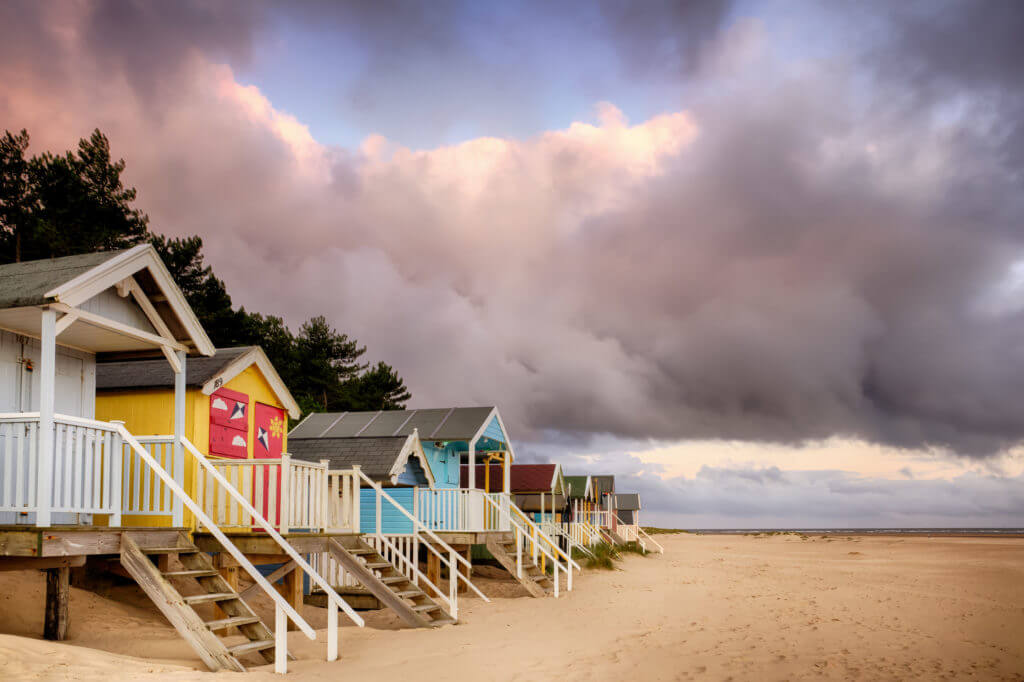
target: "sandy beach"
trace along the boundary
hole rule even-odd
[[[467,679],[528,680],[649,680],[936,679],[1020,680],[1024,668],[1024,540],[1009,538],[843,537],[675,535],[659,537],[667,547],[665,555],[629,556],[615,572],[586,571],[577,581],[575,590],[559,599],[531,599],[513,582],[483,577],[477,582],[494,600],[464,599],[463,624],[434,630],[403,630],[387,611],[370,614],[367,628],[343,627],[341,663],[325,663],[323,633],[315,643],[292,633],[292,679],[372,679],[382,681]],[[0,671],[6,680],[213,680],[187,646],[132,586],[117,588],[105,596],[74,589],[70,638],[65,645],[41,641],[43,575],[24,572],[0,574]],[[278,679],[267,665],[250,672],[248,679]],[[306,607],[315,626],[323,626],[323,611]]]

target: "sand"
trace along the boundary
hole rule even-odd
[[[530,599],[516,584],[492,578],[479,581],[493,603],[463,599],[463,624],[434,630],[404,630],[386,611],[370,615],[367,628],[343,627],[341,662],[325,663],[323,633],[316,643],[292,632],[291,680],[366,679],[386,681],[476,679],[499,680],[630,680],[939,679],[1020,680],[1024,674],[1024,539],[895,537],[805,538],[793,535],[767,537],[662,535],[667,553],[648,557],[628,557],[616,572],[585,571],[573,592],[558,599]],[[70,641],[58,644],[40,640],[43,582],[39,573],[0,573],[0,678],[7,680],[214,680],[187,646],[133,587],[118,588],[103,595],[73,590]],[[278,680],[268,666],[255,668],[245,679]],[[305,608],[315,627],[323,627],[323,611]]]

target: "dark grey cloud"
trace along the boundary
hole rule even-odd
[[[797,442],[836,434],[907,446],[941,445],[981,456],[1020,441],[1024,431],[1016,400],[1024,380],[1024,300],[1005,286],[1012,267],[1024,259],[1024,178],[1018,154],[1009,153],[1020,125],[1019,46],[1011,39],[1024,11],[998,4],[996,27],[982,4],[950,3],[875,13],[862,30],[844,11],[828,11],[811,30],[832,32],[838,45],[828,57],[807,56],[792,68],[764,31],[762,53],[750,60],[736,42],[717,41],[736,10],[727,4],[693,5],[693,14],[663,4],[612,21],[626,6],[580,13],[581,36],[559,33],[567,13],[541,29],[582,49],[613,29],[624,67],[658,80],[673,72],[693,87],[688,107],[698,135],[673,154],[657,155],[680,138],[682,124],[660,120],[645,124],[635,140],[609,122],[599,132],[549,134],[525,141],[478,141],[442,150],[377,157],[351,151],[308,150],[293,126],[287,141],[259,104],[209,86],[210,69],[177,81],[164,120],[139,116],[128,100],[146,87],[133,80],[194,55],[245,60],[253,33],[283,6],[257,7],[235,24],[228,5],[196,4],[188,16],[162,19],[163,10],[143,5],[85,5],[84,43],[61,43],[59,21],[45,11],[22,23],[52,49],[39,60],[0,64],[0,111],[40,128],[78,126],[82,135],[98,123],[111,135],[157,228],[173,234],[203,233],[214,265],[246,307],[284,315],[293,322],[322,311],[404,373],[419,403],[498,403],[519,438],[581,438],[601,431],[624,437],[727,438]],[[415,6],[311,5],[300,6],[301,20],[363,32],[375,74],[410,68],[429,72],[483,55],[465,27],[520,27],[523,15],[461,13],[447,4],[428,16]],[[117,99],[90,91],[99,73],[136,67]],[[402,105],[402,91],[365,83],[388,109]],[[63,69],[65,93],[46,85],[46,69]],[[654,162],[641,152],[645,139],[661,139]],[[516,78],[543,80],[528,58]],[[468,86],[450,102],[490,97]],[[485,61],[467,67],[477,76],[501,70]],[[159,59],[134,58],[151,40]],[[987,26],[993,34],[983,47],[970,42]],[[936,54],[948,42],[956,59]],[[406,107],[418,116],[416,94]]]

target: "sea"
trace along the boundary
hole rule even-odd
[[[1017,536],[1024,537],[1024,528],[968,528],[963,528],[746,528],[724,529],[687,529],[688,532],[697,534],[738,535],[779,533],[793,533],[809,535],[940,535],[955,536]]]

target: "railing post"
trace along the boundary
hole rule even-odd
[[[56,312],[53,308],[42,309],[41,321],[40,389],[39,394],[39,430],[37,460],[36,495],[36,527],[47,527],[51,525],[51,512],[54,483],[55,441],[54,433]],[[62,472],[66,477],[70,472]]]
[[[357,533],[361,532],[361,521],[360,517],[361,509],[361,476],[360,478],[361,465],[353,465],[351,505],[352,505],[352,519],[353,531]]]
[[[375,525],[376,533],[379,538],[382,534],[382,495],[379,487],[375,489]]]
[[[522,577],[522,543],[523,538],[520,530],[517,526],[513,528],[514,537],[517,550],[516,563],[517,577],[521,579]]]
[[[559,585],[560,581],[559,574],[559,562],[556,555],[553,559],[554,593],[554,597],[557,598],[559,597]],[[571,574],[571,568],[570,571]]]
[[[173,457],[173,476],[176,483],[185,489],[185,466],[184,447],[182,441],[184,435],[186,407],[186,351],[175,351],[181,370],[174,375],[174,434]],[[182,502],[178,497],[172,496],[172,524],[176,527],[182,527],[184,523],[184,510]],[[192,489],[186,492],[192,495]]]
[[[328,476],[329,460],[321,458],[320,463],[323,469],[318,472],[316,490],[319,497],[320,518],[319,531],[326,532],[329,522],[329,515],[330,507],[327,493],[329,484]]]
[[[328,596],[328,640],[327,661],[336,661],[338,657],[339,642],[338,641],[338,606],[336,602],[332,597]]]
[[[288,454],[281,454],[281,469],[279,499],[280,512],[279,517],[279,524],[280,528],[279,532],[283,534],[289,532],[291,512],[290,511],[292,501],[290,491],[291,484],[290,457]]]
[[[112,468],[110,498],[110,502],[112,510],[108,524],[113,527],[119,527],[122,523],[123,501],[123,472],[124,452],[123,443],[119,431],[115,430],[110,439],[111,452],[107,454]],[[123,427],[125,422],[113,419],[112,424]]]
[[[453,619],[458,620],[458,576],[459,570],[454,549],[450,548],[449,551],[449,603],[452,611],[451,615]]]
[[[275,673],[282,674],[287,673],[287,617],[285,612],[280,604],[276,604],[275,607]]]

